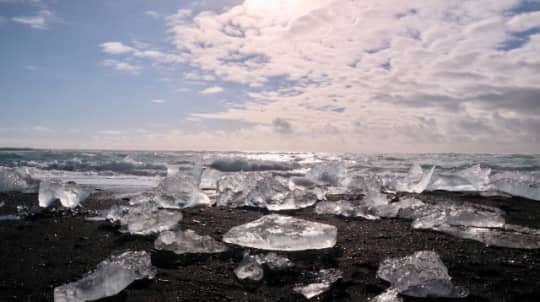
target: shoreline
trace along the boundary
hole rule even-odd
[[[305,280],[305,274],[324,268],[340,268],[345,276],[327,292],[309,301],[363,301],[382,293],[389,285],[375,276],[380,262],[389,257],[402,257],[420,250],[434,250],[440,255],[456,285],[466,286],[470,291],[469,297],[462,299],[423,299],[405,298],[404,301],[536,301],[540,294],[540,250],[532,250],[486,247],[479,242],[457,238],[430,230],[412,230],[409,220],[397,219],[368,220],[316,214],[312,207],[301,210],[287,211],[281,213],[338,227],[338,243],[330,250],[285,253],[295,264],[295,268],[284,273],[266,271],[263,281],[256,283],[236,279],[232,270],[239,264],[244,249],[232,247],[231,251],[223,254],[178,256],[153,250],[154,236],[137,236],[119,233],[117,228],[108,222],[86,222],[83,215],[72,215],[67,212],[46,211],[30,218],[12,221],[0,221],[0,236],[3,242],[0,248],[0,257],[3,268],[0,272],[0,301],[51,301],[54,287],[76,280],[95,268],[96,264],[114,254],[127,250],[145,250],[152,253],[152,262],[158,269],[158,275],[152,280],[138,280],[119,294],[99,301],[307,301],[304,297],[293,292],[294,284]],[[269,212],[261,209],[234,209],[213,207],[183,209],[184,218],[179,225],[182,230],[191,229],[202,235],[209,235],[219,240],[231,227],[254,220]],[[484,197],[469,193],[429,192],[416,197],[431,202],[440,202],[451,198],[455,202],[469,202],[499,207],[506,212],[507,222],[540,229],[540,202],[518,198]],[[5,203],[0,209],[0,215],[14,214],[18,205],[37,206],[37,194],[11,193],[0,193],[0,201]],[[88,210],[100,210],[125,201],[110,199],[106,193],[98,193],[90,197],[86,204]]]

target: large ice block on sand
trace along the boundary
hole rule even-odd
[[[438,174],[434,176],[432,181],[427,188],[430,190],[460,191],[483,191],[488,189],[490,180],[491,168],[483,168],[479,165],[475,165],[468,168],[456,171],[452,173]]]
[[[156,188],[137,197],[130,202],[134,204],[146,203],[150,201],[155,203],[161,207],[165,208],[178,209],[199,206],[211,206],[212,202],[208,196],[199,189],[199,180],[191,175],[178,173],[163,179]]]
[[[14,168],[0,167],[0,192],[18,191],[19,192],[32,193],[37,192],[38,188],[39,181],[33,178],[30,173],[30,170],[26,168]]]
[[[540,201],[540,183],[536,182],[531,182],[515,179],[507,178],[509,179],[503,179],[497,180],[492,183],[492,188],[498,191],[512,195],[534,200]]]
[[[136,206],[121,206],[112,208],[107,215],[107,219],[111,221],[120,223],[121,227],[121,231],[130,233],[132,234],[145,235],[166,231],[175,227],[182,218],[181,212],[176,210],[161,209],[152,204],[147,203]]]
[[[401,294],[414,297],[435,297],[458,298],[466,297],[469,294],[467,289],[453,285],[447,269],[437,253],[430,251],[419,251],[412,255],[401,258],[386,259],[381,263],[377,272],[378,277],[391,283],[391,287],[397,289]]]
[[[198,235],[195,231],[192,230],[180,231],[167,231],[160,233],[154,243],[154,247],[159,250],[166,250],[171,251],[177,254],[196,253],[220,253],[226,251],[227,247],[222,243],[217,241],[211,237]]]
[[[63,207],[71,208],[76,207],[90,195],[88,191],[82,188],[78,185],[72,182],[64,183],[59,180],[45,180],[40,183],[39,188],[39,194],[38,198],[40,207],[47,207],[51,205],[55,200],[59,200]]]
[[[77,281],[54,288],[54,302],[74,302],[91,301],[115,295],[119,293],[134,281],[145,278],[153,278],[157,272],[151,263],[150,255],[144,251],[128,251],[118,256],[114,256],[98,264],[96,269]]]
[[[496,208],[486,206],[474,205],[440,204],[432,205],[420,209],[413,215],[417,216],[413,223],[413,228],[433,228],[442,225],[473,227],[495,228],[504,226],[505,220],[502,211]]]
[[[255,207],[266,208],[273,211],[298,209],[308,207],[314,204],[320,196],[317,191],[317,188],[309,189],[294,185],[294,183],[285,177],[252,173],[250,174],[240,174],[228,175],[220,179],[218,183],[218,189],[219,195],[217,203],[219,206],[236,207]]]
[[[293,290],[298,293],[303,295],[305,298],[310,299],[323,293],[330,289],[331,286],[340,279],[342,278],[343,274],[342,272],[336,269],[323,269],[318,272],[313,283],[305,285],[300,284],[295,286]]]
[[[267,215],[249,223],[231,228],[223,237],[223,241],[227,243],[264,250],[287,251],[295,251],[331,248],[336,244],[337,230],[335,226],[308,221],[292,217],[274,214]]]

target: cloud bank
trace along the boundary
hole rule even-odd
[[[172,50],[152,54],[118,42],[103,43],[101,48],[108,54],[161,62],[166,58],[178,64],[191,67],[198,78],[242,87],[248,95],[244,102],[213,113],[192,113],[197,120],[228,120],[252,125],[227,134],[235,137],[236,143],[250,149],[300,149],[325,150],[330,143],[338,144],[342,151],[396,151],[395,146],[407,151],[422,146],[418,151],[471,151],[494,152],[510,150],[535,152],[540,143],[540,12],[526,8],[539,6],[530,1],[506,0],[429,1],[323,0],[266,1],[246,0],[241,4],[219,11],[205,11],[195,14],[183,9],[166,19]],[[221,93],[224,89],[218,85],[201,90],[201,94]],[[217,129],[203,134],[224,137]],[[292,137],[284,142],[283,134],[288,134]]]

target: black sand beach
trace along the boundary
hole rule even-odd
[[[455,284],[467,287],[470,291],[469,297],[455,301],[540,301],[540,250],[529,250],[489,247],[474,241],[461,239],[432,231],[412,230],[410,221],[399,219],[385,219],[374,221],[315,214],[312,208],[285,213],[289,215],[334,225],[338,228],[338,243],[331,250],[287,253],[296,266],[289,271],[279,273],[267,271],[262,282],[256,283],[237,280],[233,271],[242,258],[242,249],[233,249],[225,254],[206,256],[197,255],[181,257],[153,250],[154,236],[134,236],[120,233],[116,227],[107,222],[86,222],[84,213],[75,215],[68,212],[47,210],[23,220],[11,221],[0,221],[0,301],[52,301],[54,287],[78,279],[108,257],[126,250],[144,250],[152,252],[152,262],[159,269],[156,279],[136,281],[120,294],[100,301],[307,301],[304,297],[293,292],[293,284],[305,281],[307,272],[336,267],[344,272],[344,277],[327,292],[311,301],[364,301],[384,291],[389,285],[375,276],[379,263],[387,257],[402,257],[420,250],[433,250],[440,254]],[[256,219],[266,213],[262,210],[215,208],[185,209],[181,228],[194,230],[202,235],[210,235],[218,239],[231,227]],[[500,207],[507,213],[506,218],[509,223],[540,228],[540,202],[516,198],[486,198],[471,194],[436,192],[421,194],[419,198],[433,203],[450,199],[460,202],[471,202]],[[3,193],[0,197],[0,215],[15,214],[17,204],[33,208],[37,203],[37,194]],[[109,199],[105,193],[99,193],[92,196],[86,203],[89,210],[104,209],[122,201]],[[419,299],[405,298],[405,301],[454,301],[449,299]]]

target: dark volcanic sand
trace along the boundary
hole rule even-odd
[[[344,278],[328,292],[311,301],[364,301],[384,291],[389,284],[376,278],[376,271],[380,262],[387,257],[402,257],[420,250],[434,250],[440,254],[456,284],[468,287],[471,293],[467,299],[417,299],[405,298],[405,301],[540,301],[540,251],[489,247],[474,241],[460,239],[431,231],[412,230],[408,220],[386,219],[375,221],[316,215],[312,208],[285,213],[287,214],[338,226],[338,243],[334,249],[314,252],[298,252],[286,254],[297,264],[293,270],[281,273],[267,271],[263,282],[257,283],[236,280],[233,270],[241,260],[242,249],[235,249],[223,255],[178,257],[172,254],[152,250],[154,237],[132,236],[120,233],[107,222],[87,222],[82,215],[75,216],[48,212],[21,221],[0,221],[0,301],[51,301],[54,287],[78,279],[112,254],[130,249],[152,251],[152,260],[159,270],[156,279],[135,282],[120,294],[100,301],[307,301],[292,291],[293,285],[306,279],[306,273],[324,268],[337,267],[344,272]],[[201,234],[211,235],[218,239],[231,227],[253,220],[266,213],[260,210],[214,208],[187,209],[180,225],[183,229],[191,228]],[[507,212],[507,222],[540,228],[540,203],[523,199],[483,198],[469,194],[455,194],[436,192],[419,196],[426,201],[439,202],[448,199],[498,206]],[[8,193],[0,195],[0,201],[6,204],[0,208],[0,215],[16,213],[15,205],[37,205],[37,194]],[[96,209],[105,208],[120,201],[108,200],[105,194],[97,194],[92,197],[88,207]]]

